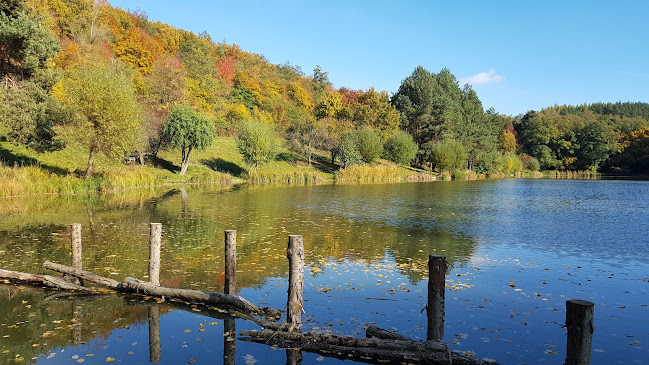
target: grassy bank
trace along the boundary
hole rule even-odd
[[[210,147],[202,151],[193,151],[186,176],[179,176],[180,150],[161,150],[156,160],[145,165],[131,164],[99,155],[95,160],[95,174],[87,179],[84,175],[88,153],[83,147],[71,145],[60,151],[44,153],[39,153],[21,146],[0,142],[0,197],[42,194],[64,194],[82,192],[112,191],[140,187],[149,187],[174,184],[230,184],[237,181],[243,181],[252,184],[308,184],[338,181],[347,183],[359,182],[418,181],[433,179],[431,174],[405,168],[383,161],[376,165],[354,166],[341,170],[339,165],[332,164],[327,153],[323,151],[315,153],[310,167],[303,155],[282,148],[275,160],[250,171],[237,149],[235,139],[231,137],[218,137]]]

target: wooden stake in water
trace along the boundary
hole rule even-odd
[[[224,293],[231,295],[236,295],[236,269],[237,265],[236,256],[236,230],[225,230],[225,274]]]
[[[440,255],[429,255],[429,260],[428,264],[429,268],[428,296],[427,313],[428,320],[427,333],[427,341],[443,342],[444,332],[445,310],[445,285],[446,263],[446,256]]]
[[[150,223],[149,252],[149,266],[148,268],[149,282],[154,285],[159,286],[160,284],[160,266],[161,244],[162,227],[161,223]]]
[[[301,235],[289,235],[287,253],[287,257],[289,261],[289,282],[287,308],[287,321],[290,326],[289,329],[290,332],[300,332],[301,322],[301,314],[303,307],[303,294],[304,272],[304,254],[303,239]]]
[[[149,340],[150,361],[155,363],[161,361],[161,353],[160,330],[160,313],[158,305],[153,305],[148,307]]]
[[[71,241],[72,267],[76,269],[82,270],[82,249],[81,228],[81,224],[76,223],[70,225],[69,230],[70,228]],[[73,284],[83,285],[82,281],[75,277],[69,276],[65,279]]]
[[[592,337],[594,330],[593,324],[594,308],[594,303],[588,301],[576,299],[566,301],[566,317],[567,337],[566,358],[565,365],[586,365],[591,363],[591,357]]]

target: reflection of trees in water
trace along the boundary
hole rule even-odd
[[[457,204],[457,191],[448,187],[453,184],[437,184],[432,190],[430,184],[400,184],[393,185],[336,186],[244,189],[225,191],[221,189],[189,187],[162,192],[148,190],[148,194],[94,196],[81,199],[53,198],[58,204],[43,204],[36,214],[21,218],[10,216],[7,231],[0,231],[0,249],[7,252],[0,259],[0,265],[10,269],[41,272],[40,265],[47,259],[67,264],[69,260],[69,239],[67,235],[67,224],[75,222],[87,222],[90,210],[94,224],[83,226],[84,267],[99,274],[120,279],[126,276],[142,277],[146,275],[148,223],[155,222],[163,223],[163,244],[161,278],[163,285],[198,288],[221,291],[223,282],[223,230],[236,228],[238,236],[239,285],[243,287],[263,284],[268,277],[285,275],[287,268],[285,253],[288,234],[300,234],[304,236],[307,263],[314,266],[321,260],[360,260],[368,263],[382,260],[387,253],[395,258],[401,270],[413,281],[421,280],[423,273],[416,268],[424,267],[429,253],[446,254],[451,264],[470,256],[476,243],[446,228],[465,223],[461,211],[448,215],[448,207]],[[23,256],[33,250],[30,257]]]
[[[106,336],[116,329],[143,321],[147,316],[147,308],[126,307],[122,296],[86,296],[70,297],[57,295],[58,292],[37,288],[0,284],[0,308],[7,308],[0,312],[0,322],[7,326],[0,326],[0,337],[8,335],[2,342],[3,349],[9,349],[10,353],[2,356],[13,356],[19,353],[24,359],[25,363],[29,363],[33,357],[48,353],[58,347],[75,346],[96,338]],[[162,308],[162,313],[167,313],[170,308]],[[1,363],[7,358],[0,358]]]

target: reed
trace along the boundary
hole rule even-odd
[[[342,182],[347,183],[352,182],[361,183],[384,182],[413,181],[428,181],[435,180],[435,176],[428,173],[409,170],[394,164],[384,163],[373,165],[368,164],[358,165],[352,165],[340,170],[334,174],[336,182]]]

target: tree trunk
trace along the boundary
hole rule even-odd
[[[192,150],[191,146],[188,150],[182,149],[182,156],[181,165],[180,176],[184,176],[186,172],[188,167],[189,157]]]
[[[93,172],[94,158],[96,152],[96,148],[93,142],[93,144],[90,148],[88,163],[86,173],[86,177],[90,177],[91,176]]]

